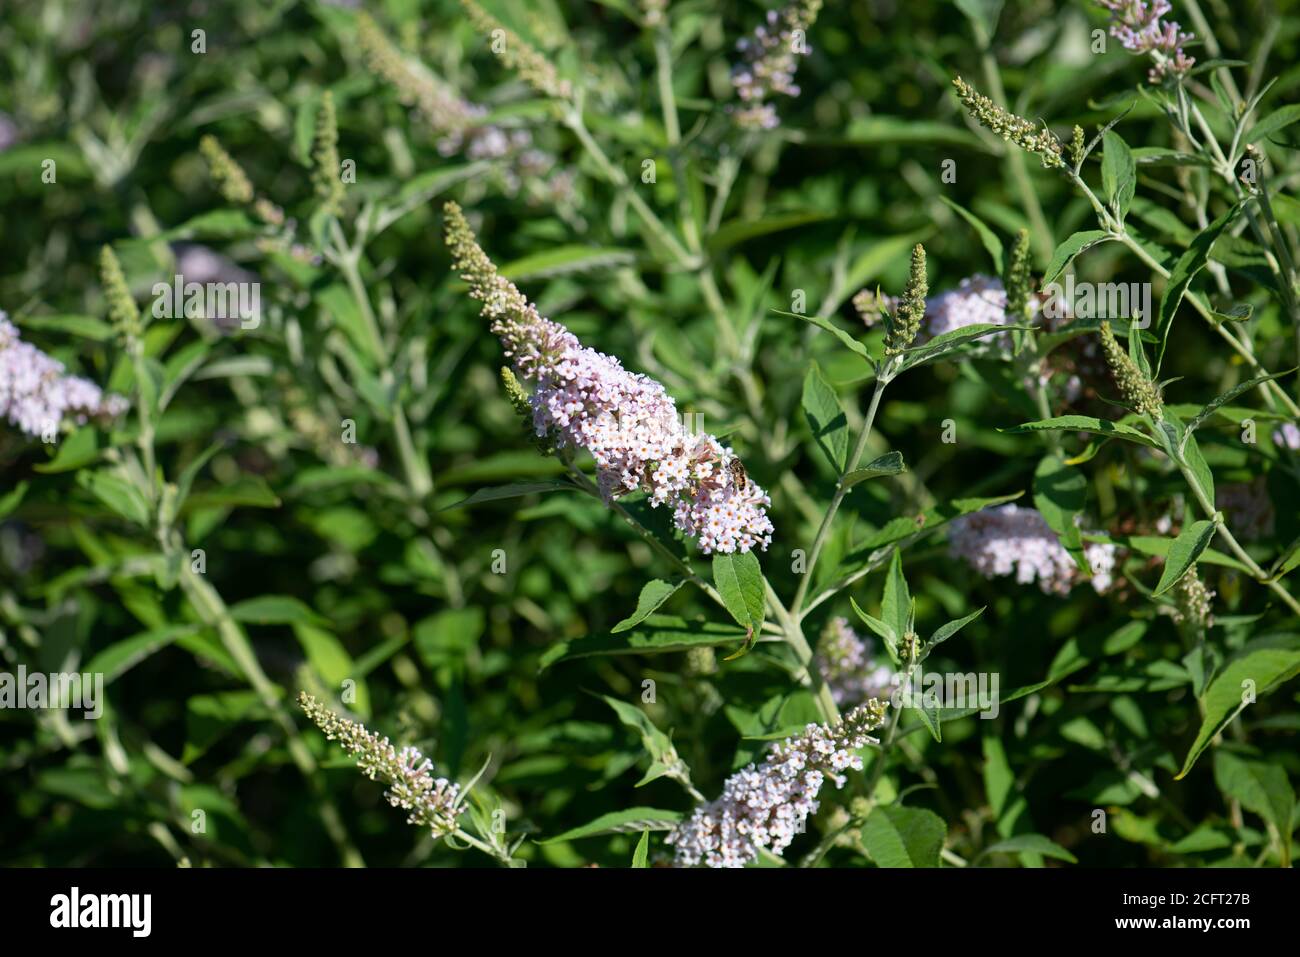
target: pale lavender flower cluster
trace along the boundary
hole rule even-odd
[[[1291,450],[1300,450],[1300,427],[1291,422],[1286,422],[1276,428],[1272,434],[1273,440],[1277,445],[1286,447]]]
[[[1195,38],[1193,34],[1183,32],[1177,22],[1161,20],[1172,8],[1168,0],[1096,0],[1112,14],[1110,32],[1129,51],[1141,54],[1151,54],[1155,64],[1147,74],[1151,83],[1159,83],[1168,76],[1186,74],[1195,63],[1194,58],[1187,56],[1181,47]]]
[[[1083,577],[1070,555],[1037,509],[1007,504],[959,517],[953,521],[950,533],[950,549],[952,554],[965,560],[986,577],[996,577],[1014,574],[1017,582],[1023,584],[1037,582],[1043,593],[1065,595]],[[1116,566],[1116,546],[1104,543],[1088,543],[1083,549],[1092,571],[1091,585],[1099,593],[1103,593],[1111,587]]]
[[[432,773],[433,765],[417,748],[407,746],[398,751],[386,737],[380,737],[357,722],[344,718],[322,705],[311,695],[299,693],[299,705],[307,715],[324,733],[328,740],[337,741],[344,750],[355,758],[358,768],[372,780],[381,780],[390,785],[385,795],[391,805],[409,812],[408,823],[429,828],[436,839],[456,831],[458,816],[464,812],[460,786],[443,778],[435,778]]]
[[[732,69],[732,83],[743,104],[734,114],[738,125],[752,129],[772,129],[780,124],[775,108],[766,100],[777,94],[798,97],[801,91],[794,79],[799,57],[811,52],[806,35],[820,7],[820,0],[804,0],[792,3],[779,11],[771,10],[752,36],[737,41],[737,49],[743,56],[743,61]]]
[[[9,322],[5,313],[0,310],[0,413],[25,434],[42,437],[55,435],[64,421],[84,425],[91,417],[109,419],[122,414],[128,408],[126,399],[116,395],[105,396],[98,386],[86,379],[65,374],[64,365],[21,339],[17,328]]]
[[[871,698],[886,698],[896,675],[890,666],[875,659],[871,642],[860,637],[843,617],[836,617],[830,621],[823,632],[816,661],[817,667],[838,706],[847,707],[859,704]]]
[[[448,243],[466,280],[519,374],[536,384],[530,400],[537,436],[552,436],[558,448],[587,448],[598,466],[599,487],[607,500],[639,490],[648,493],[651,507],[672,507],[674,524],[688,536],[696,538],[703,553],[728,553],[769,547],[773,526],[765,511],[771,501],[762,488],[749,479],[734,452],[710,434],[688,431],[662,385],[647,376],[626,371],[618,359],[586,347],[563,325],[542,317],[513,284],[499,275],[474,238],[458,207],[448,204]]]
[[[924,331],[930,338],[972,325],[985,323],[1002,325],[1007,323],[1006,307],[1007,299],[1005,288],[999,279],[978,274],[961,280],[957,288],[929,298],[926,304],[926,327]]]
[[[720,798],[696,807],[691,817],[677,825],[665,840],[675,848],[675,866],[743,867],[757,857],[761,848],[779,856],[804,829],[808,817],[819,809],[817,796],[828,776],[841,789],[846,781],[843,771],[862,769],[862,758],[855,752],[876,741],[869,733],[881,725],[885,706],[874,699],[849,713],[838,726],[808,724],[802,734],[773,747],[761,764],[750,764],[726,780]]]

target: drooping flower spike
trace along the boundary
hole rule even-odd
[[[886,706],[874,698],[851,712],[836,726],[808,724],[802,734],[773,747],[761,763],[749,765],[726,780],[720,798],[696,807],[691,817],[677,825],[665,841],[675,848],[675,866],[692,867],[702,864],[715,868],[740,868],[757,858],[761,848],[779,856],[803,830],[808,817],[820,807],[816,798],[828,776],[840,789],[847,782],[843,771],[863,769],[858,750],[876,741],[869,733],[882,725]]]
[[[409,812],[408,823],[429,828],[434,838],[444,837],[457,831],[459,816],[465,811],[460,786],[443,778],[435,778],[432,773],[433,765],[418,749],[411,747],[397,748],[359,723],[340,716],[304,692],[299,694],[298,703],[307,716],[320,728],[328,740],[337,741],[346,752],[355,758],[358,766],[371,780],[381,780],[390,786],[384,794],[391,805]]]
[[[501,276],[477,241],[458,204],[446,204],[446,239],[456,266],[500,341],[516,372],[535,386],[529,400],[537,436],[552,438],[557,449],[588,449],[597,464],[599,487],[606,500],[637,491],[646,492],[652,507],[669,506],[676,528],[696,540],[704,553],[745,551],[770,545],[773,526],[766,513],[771,499],[747,474],[734,452],[710,434],[688,430],[662,385],[649,377],[627,371],[617,359],[583,346],[567,328],[542,316],[513,284]]]

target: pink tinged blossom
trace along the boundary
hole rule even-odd
[[[820,7],[820,0],[797,0],[781,10],[768,10],[765,20],[749,37],[739,40],[736,45],[743,60],[732,69],[732,83],[742,105],[733,112],[739,126],[751,129],[771,129],[780,125],[777,113],[769,98],[779,95],[799,97],[801,90],[794,80],[800,57],[811,52],[807,39],[807,30],[812,24]]]
[[[1006,312],[1007,297],[1002,281],[976,273],[976,275],[962,279],[956,289],[928,298],[926,305],[926,336],[933,337],[975,324],[991,324],[1004,325],[1008,323]]]
[[[1182,47],[1194,39],[1193,34],[1183,32],[1179,23],[1160,19],[1173,10],[1168,0],[1097,0],[1100,6],[1111,12],[1110,34],[1119,40],[1126,50],[1139,54],[1150,54],[1156,63],[1149,71],[1150,83],[1159,83],[1168,76],[1185,75],[1196,61],[1184,53]]]
[[[670,508],[677,528],[697,541],[703,553],[747,551],[770,546],[773,526],[765,510],[771,505],[768,495],[740,469],[732,469],[737,455],[711,435],[688,431],[663,386],[647,376],[626,371],[618,359],[586,347],[565,327],[541,316],[512,283],[500,276],[482,251],[456,208],[449,218],[449,242],[470,287],[519,375],[535,384],[529,400],[537,436],[551,436],[557,448],[585,448],[596,462],[600,490],[606,501],[637,491],[646,492],[651,506]]]
[[[721,797],[700,806],[670,833],[665,842],[675,848],[675,865],[740,868],[757,858],[761,848],[779,856],[805,828],[807,818],[819,809],[817,796],[828,777],[840,789],[846,782],[845,771],[862,769],[862,759],[856,752],[877,740],[868,734],[881,724],[885,707],[874,699],[851,712],[836,726],[808,724],[802,734],[773,747],[761,763],[749,765],[726,780]]]
[[[871,640],[861,638],[842,616],[831,620],[824,631],[818,649],[816,664],[838,707],[851,707],[872,698],[883,698],[888,695],[896,673],[889,665],[874,658]]]
[[[65,374],[64,365],[21,339],[17,328],[0,311],[0,414],[25,434],[44,437],[57,435],[63,423],[84,424],[91,418],[110,419],[123,414],[128,406],[125,398],[115,395],[105,396],[98,386],[86,379]]]
[[[1014,575],[1018,584],[1036,583],[1045,594],[1066,595],[1083,577],[1070,555],[1040,513],[1034,509],[1007,504],[960,517],[951,522],[950,549],[952,554],[965,560],[980,573],[989,578]],[[1090,542],[1083,550],[1093,573],[1091,585],[1100,594],[1111,588],[1116,565],[1116,545]]]
[[[1279,426],[1272,434],[1275,444],[1286,447],[1291,450],[1300,450],[1300,427],[1290,421]]]

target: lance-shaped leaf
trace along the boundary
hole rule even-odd
[[[1283,372],[1265,374],[1251,378],[1241,383],[1214,399],[1209,403],[1188,422],[1184,435],[1184,442],[1219,409],[1237,397],[1250,390],[1269,381],[1289,375],[1297,370],[1293,368]]]
[[[602,815],[586,824],[538,842],[545,845],[589,837],[613,834],[671,830],[682,818],[681,812],[647,807],[634,807]]]
[[[1160,303],[1157,321],[1157,335],[1159,342],[1155,367],[1157,374],[1162,365],[1174,316],[1192,280],[1199,271],[1206,266],[1215,243],[1244,207],[1245,199],[1229,209],[1198,234],[1174,266]]]
[[[636,609],[632,614],[615,625],[610,631],[615,634],[626,631],[639,624],[654,612],[683,585],[685,581],[670,582],[659,579],[654,579],[645,584],[640,593]]]
[[[1123,139],[1114,131],[1107,131],[1103,137],[1102,181],[1107,200],[1122,223],[1134,198],[1136,183],[1136,164],[1131,151]]]
[[[921,658],[928,657],[935,647],[949,639],[968,624],[980,616],[986,608],[982,607],[974,612],[961,618],[947,622],[939,627],[925,644]]]
[[[737,632],[735,625],[701,620],[690,620],[675,616],[652,614],[633,629],[616,633],[594,635],[558,642],[544,652],[538,665],[543,670],[557,663],[587,657],[636,654],[641,655],[673,653],[699,648],[732,645],[744,639],[746,635]]]
[[[901,451],[892,451],[880,456],[861,468],[855,470],[844,475],[842,483],[845,488],[850,488],[863,481],[875,477],[899,474],[907,470]]]
[[[615,711],[621,722],[637,732],[652,761],[645,775],[638,783],[638,788],[665,775],[689,785],[690,777],[689,768],[676,752],[669,737],[658,729],[639,706],[608,696],[601,697]]]
[[[1085,475],[1079,470],[1070,466],[1055,455],[1048,455],[1041,460],[1035,472],[1034,485],[1034,502],[1043,518],[1086,577],[1091,577],[1091,567],[1086,558],[1078,519],[1086,504],[1088,483]]]
[[[803,386],[802,406],[814,439],[828,459],[837,474],[844,471],[848,453],[849,439],[847,418],[835,391],[825,379],[816,361],[810,364]]]
[[[1117,438],[1154,448],[1159,448],[1159,442],[1135,428],[1121,423],[1090,416],[1072,414],[1054,417],[1027,423],[1008,429],[998,430],[1010,434],[1043,431],[1080,431],[1104,436],[1110,438]]]
[[[1015,331],[1026,331],[1036,328],[1029,325],[1016,325],[989,323],[975,323],[944,333],[906,351],[898,371],[905,371],[961,351],[964,346],[990,335]]]
[[[1218,734],[1246,707],[1300,673],[1300,639],[1295,635],[1278,635],[1256,639],[1247,644],[1228,661],[1210,685],[1203,699],[1203,717],[1200,729],[1175,780],[1184,778],[1213,738]]]
[[[865,345],[826,319],[819,316],[809,315],[780,310],[772,310],[775,314],[796,318],[813,324],[832,333],[848,348],[874,366],[874,360]]]
[[[727,610],[739,624],[756,635],[761,628],[765,615],[765,583],[757,556],[751,552],[715,553],[713,560],[713,574],[715,586]]]
[[[1043,285],[1045,286],[1054,282],[1074,258],[1091,247],[1114,238],[1108,233],[1100,230],[1089,230],[1075,233],[1058,245],[1043,277]]]
[[[1203,520],[1188,524],[1173,541],[1169,549],[1159,582],[1153,594],[1159,596],[1171,589],[1191,568],[1208,546],[1214,535],[1217,527],[1213,521]]]

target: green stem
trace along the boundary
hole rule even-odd
[[[613,164],[592,137],[586,127],[577,107],[568,110],[564,121],[596,164],[605,178],[619,189],[631,204],[649,230],[669,252],[674,261],[686,268],[694,267],[696,261],[631,185],[625,173]]]
[[[283,706],[275,687],[262,669],[243,630],[233,618],[219,593],[187,563],[183,563],[180,578],[181,587],[190,603],[203,621],[216,631],[226,649],[258,696],[260,701],[283,731],[291,758],[305,778],[314,794],[325,829],[337,847],[346,867],[362,867],[365,863],[360,853],[352,843],[336,807],[326,793],[318,774],[318,765],[303,739],[297,726]]]
[[[833,521],[849,489],[845,484],[843,477],[855,469],[867,445],[883,392],[889,380],[882,368],[882,373],[878,374],[864,423],[846,467],[837,484],[835,493],[816,533],[805,570],[790,606],[795,619],[801,621],[804,614],[803,604],[813,577],[817,561],[830,532]],[[894,360],[884,360],[889,364]]]

